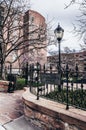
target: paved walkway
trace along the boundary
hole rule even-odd
[[[26,121],[23,115],[24,114],[23,109],[22,95],[24,91],[22,90],[20,91],[16,91],[13,93],[0,93],[0,130],[21,130],[19,129],[24,130],[39,130],[39,128],[37,128],[30,123]]]
[[[24,114],[23,109],[22,95],[24,92],[24,90],[20,90],[22,91],[16,91],[13,93],[1,93],[0,91],[0,130],[41,130],[29,122],[26,121],[23,115]],[[83,117],[86,116],[86,112],[84,111],[82,112],[81,110],[77,110],[73,108],[71,108],[71,110],[70,108],[68,112],[67,110],[67,112],[71,113],[69,112],[73,113],[72,112],[75,114],[77,113],[78,115],[82,115]],[[58,108],[60,110],[62,108],[64,112],[66,111],[65,108],[63,105],[59,105],[61,106],[56,107],[56,109]],[[50,100],[47,105],[48,105],[49,108],[49,106],[54,107],[50,105],[49,104]],[[45,100],[43,99],[39,98],[42,99],[40,100]],[[45,102],[43,101],[44,103],[45,105]],[[36,99],[35,101],[37,101]],[[43,106],[43,103],[42,104]]]

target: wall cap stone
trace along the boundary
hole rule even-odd
[[[70,107],[69,110],[66,110],[66,106],[57,102],[53,102],[53,101],[42,98],[39,98],[39,100],[37,100],[37,97],[31,93],[30,94],[29,88],[25,88],[26,90],[23,95],[22,98],[24,102],[24,104],[33,110],[35,110],[39,112],[47,115],[53,118],[57,118],[57,117],[62,121],[65,123],[65,122],[69,124],[69,125],[73,125],[77,127],[82,130],[86,130],[86,111],[84,111],[79,109],[73,108],[75,107]]]

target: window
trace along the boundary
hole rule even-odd
[[[29,22],[30,24],[34,22],[34,17],[33,16],[29,16]]]
[[[4,7],[0,6],[0,11],[4,12]]]
[[[33,16],[31,21],[34,22],[34,18]]]
[[[83,58],[83,56],[81,55],[78,57]]]
[[[0,16],[4,16],[4,12],[0,11]]]
[[[84,71],[86,71],[86,67],[84,67]]]
[[[3,23],[4,17],[2,16],[0,16],[0,25],[4,24]]]
[[[28,22],[28,12],[27,12],[24,17],[24,23]]]
[[[75,56],[78,57],[78,55]]]

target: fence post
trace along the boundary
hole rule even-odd
[[[83,83],[81,83],[81,108],[83,105]]]
[[[45,73],[45,63],[43,67],[44,75]]]
[[[78,89],[78,67],[77,63],[75,68],[76,72],[76,89]]]
[[[69,68],[67,63],[66,68],[66,76],[67,88],[67,96],[66,94],[67,98],[67,102],[66,109],[67,111],[69,109],[69,105],[68,94],[69,89],[68,88],[68,80]]]
[[[28,62],[26,63],[25,74],[25,84],[28,85]]]
[[[10,62],[10,74],[12,74],[12,64]]]
[[[73,89],[73,81],[71,81],[71,85],[72,95],[72,102],[71,100],[73,106],[74,100]]]
[[[39,73],[40,69],[40,65],[37,61],[37,75],[36,79],[37,83],[37,100],[39,100]]]
[[[32,81],[31,83],[32,76],[31,78],[32,74],[32,68],[30,64],[30,71],[29,69],[30,73],[30,93],[31,91],[31,85]]]
[[[52,65],[50,63],[50,78],[52,75]],[[50,93],[52,90],[52,84],[50,84]]]

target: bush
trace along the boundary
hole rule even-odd
[[[69,105],[75,106],[81,108],[85,109],[86,111],[86,90],[79,89],[77,90],[73,90],[75,91],[69,90],[68,95],[68,99]],[[44,95],[45,97],[51,99],[52,100],[56,100],[54,101],[60,102],[67,103],[67,91],[68,90],[64,89],[60,92],[58,90],[58,89],[54,91],[49,93],[46,95]]]
[[[25,79],[23,78],[17,78],[16,86],[16,90],[20,90],[24,88],[22,87],[25,87]]]
[[[43,86],[45,84],[38,82],[39,83],[35,82],[30,83],[29,81],[29,85],[31,85],[33,87]]]

